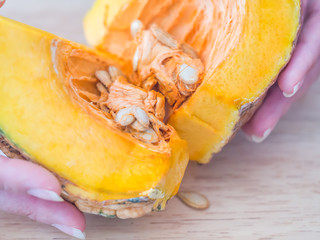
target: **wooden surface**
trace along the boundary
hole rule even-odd
[[[156,213],[141,219],[130,220],[107,219],[97,216],[87,215],[87,239],[231,239],[240,240],[259,239],[263,240],[272,239],[305,240],[320,239],[320,103],[320,81],[318,81],[306,97],[302,98],[281,121],[272,134],[263,144],[248,143],[242,135],[238,135],[209,165],[201,166],[191,163],[188,168],[182,185],[183,189],[189,190],[196,189],[206,195],[211,203],[211,207],[204,211],[197,211],[184,206],[177,198],[170,201],[166,210],[161,213]],[[81,21],[86,9],[91,5],[91,1],[85,0],[51,1],[19,0],[7,0],[6,6],[0,10],[0,14],[47,30],[64,37],[84,43],[82,32]],[[25,218],[0,212],[0,240],[24,239],[72,239],[52,227],[37,223]]]

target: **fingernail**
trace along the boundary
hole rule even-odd
[[[289,98],[295,95],[302,85],[304,81],[303,79],[302,81],[301,81],[295,85],[292,93],[289,93],[283,92],[284,97]]]
[[[251,141],[255,142],[256,143],[260,143],[264,141],[270,134],[272,132],[272,128],[267,129],[264,133],[263,136],[259,137],[260,136],[252,135],[251,137]]]
[[[41,189],[31,189],[27,191],[28,194],[35,197],[46,200],[60,202],[64,201],[57,193],[49,190]]]
[[[65,233],[79,239],[86,239],[86,237],[85,233],[80,230],[69,226],[58,224],[52,224],[52,226]]]
[[[6,157],[6,156],[0,149],[0,156],[2,156]],[[0,1],[1,1],[2,0],[0,0]]]

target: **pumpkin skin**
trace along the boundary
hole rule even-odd
[[[48,33],[8,19],[0,16],[0,29],[1,33],[0,44],[0,122],[1,136],[0,147],[7,156],[29,160],[41,165],[55,174],[61,182],[63,189],[63,197],[75,203],[78,208],[83,211],[111,217],[117,216],[121,218],[138,217],[153,210],[160,210],[164,208],[166,201],[176,194],[188,162],[188,157],[185,141],[180,139],[173,130],[170,140],[164,149],[151,148],[147,145],[110,126],[107,122],[100,119],[71,97],[64,82],[66,76],[64,72],[70,70],[69,62],[85,58],[87,69],[82,67],[73,69],[73,73],[79,71],[83,74],[110,64],[120,64],[116,60]]]
[[[267,91],[274,83],[278,75],[288,62],[294,47],[300,25],[300,0],[277,0],[201,1],[194,0],[186,1],[151,1],[123,0],[119,1],[105,0],[97,0],[84,19],[84,28],[88,42],[100,51],[117,55],[122,60],[129,62],[133,55],[130,45],[130,25],[133,20],[138,19],[147,27],[155,23],[168,32],[179,41],[188,43],[198,52],[205,67],[205,74],[201,84],[193,95],[178,109],[169,117],[169,122],[183,139],[187,140],[190,159],[202,163],[207,163],[213,155],[221,150],[237,132],[250,118],[262,102]],[[152,7],[157,3],[157,8]]]

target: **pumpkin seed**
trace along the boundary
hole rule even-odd
[[[182,202],[191,207],[198,209],[205,209],[209,207],[210,205],[210,203],[207,198],[203,195],[199,193],[190,191],[179,191],[177,195]]]
[[[95,75],[98,80],[106,87],[109,88],[112,83],[110,76],[108,72],[104,70],[99,70],[95,72]]]
[[[134,55],[132,63],[133,67],[133,71],[135,71],[135,73],[138,69],[139,55],[139,48],[137,48]]]
[[[131,23],[130,30],[132,37],[135,37],[137,33],[141,31],[143,27],[143,23],[139,20],[135,20]]]
[[[198,59],[199,57],[195,49],[191,46],[185,43],[181,43],[180,48],[181,46],[181,49],[184,53],[188,55],[192,58],[194,59]]]
[[[115,121],[121,125],[122,126],[127,126],[134,122],[135,120],[134,113],[132,107],[128,107],[130,108],[124,108],[118,111],[117,115],[116,113]]]
[[[148,127],[150,123],[150,119],[146,112],[141,108],[139,107],[135,107],[134,110],[134,115],[137,120],[143,127]]]
[[[177,41],[168,33],[157,26],[158,25],[152,24],[154,25],[151,25],[150,29],[153,34],[157,39],[158,41],[167,46],[173,49],[178,49],[179,47],[179,45]]]
[[[148,143],[155,143],[159,141],[159,138],[155,131],[152,129],[150,128],[145,131],[140,133],[140,135],[141,139]]]
[[[118,68],[114,66],[109,66],[108,70],[112,81],[114,81],[120,76],[125,76],[122,71]]]
[[[132,123],[131,127],[136,130],[139,131],[145,131],[149,128],[143,126],[140,122],[136,120],[136,121]]]
[[[198,71],[190,66],[184,63],[180,66],[179,77],[183,83],[184,82],[186,84],[194,84],[199,80]]]
[[[99,81],[96,85],[98,90],[99,90],[100,93],[104,94],[108,94],[108,91],[106,87],[100,82]]]

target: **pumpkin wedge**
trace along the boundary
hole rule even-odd
[[[0,147],[7,156],[26,159],[41,165],[55,174],[61,182],[63,189],[63,197],[72,202],[82,211],[111,217],[128,218],[141,216],[153,210],[160,210],[164,208],[167,201],[177,192],[188,161],[187,146],[185,141],[180,139],[172,127],[163,123],[163,110],[158,105],[163,103],[163,96],[153,91],[146,91],[128,83],[127,78],[118,67],[122,64],[119,60],[98,53],[85,47],[20,23],[0,17],[0,126],[1,132]],[[118,96],[106,103],[109,95]],[[115,107],[107,107],[115,102]],[[106,76],[111,82],[109,86],[107,81]],[[132,125],[127,125],[131,118]],[[144,130],[136,130],[139,126]]]
[[[163,70],[154,68],[151,69],[153,80],[145,72],[144,57],[148,51],[147,45],[143,43],[148,30],[156,26],[166,32],[170,33],[175,42],[169,46],[174,50],[188,48],[187,52],[196,53],[204,67],[200,80],[191,93],[177,103],[164,94],[172,108],[169,118],[169,122],[183,139],[187,140],[190,158],[201,163],[207,163],[213,155],[219,151],[250,118],[261,103],[268,89],[275,81],[279,73],[289,60],[297,37],[300,24],[300,0],[221,0],[217,1],[209,0],[178,0],[174,1],[130,0],[97,0],[84,19],[84,28],[88,42],[98,50],[109,54],[113,54],[125,62],[127,67],[132,66],[132,58],[136,65],[138,84],[147,89],[151,86],[159,86],[162,93],[170,92],[172,88],[163,89],[163,75],[159,74]],[[179,64],[171,54],[166,60],[173,59],[169,65]],[[173,73],[171,81],[180,89]],[[142,32],[135,36],[136,28],[143,28]],[[152,40],[152,50],[156,46]],[[196,71],[200,72],[199,67],[194,67]]]

